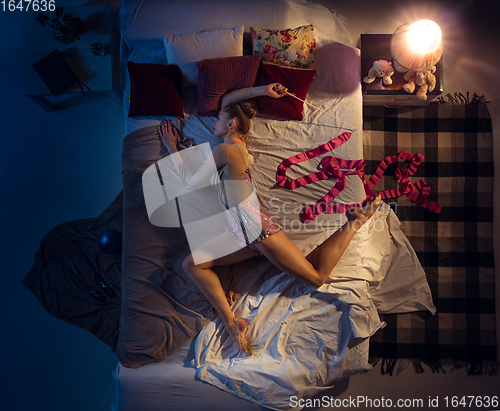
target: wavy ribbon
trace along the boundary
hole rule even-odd
[[[416,183],[410,184],[409,176],[414,175],[418,167],[425,158],[418,153],[413,156],[404,150],[394,156],[386,157],[380,164],[372,177],[366,183],[364,169],[366,160],[346,160],[327,155],[321,162],[321,171],[291,180],[286,175],[287,170],[293,165],[319,156],[338,147],[350,139],[351,133],[345,132],[332,140],[311,150],[292,156],[282,162],[277,170],[276,181],[279,186],[292,190],[314,182],[331,178],[338,180],[334,187],[314,205],[308,205],[299,213],[305,223],[312,221],[321,213],[342,213],[353,207],[360,207],[375,197],[371,189],[381,178],[388,166],[402,159],[411,163],[406,170],[398,166],[394,174],[401,184],[400,188],[396,190],[386,190],[379,193],[382,199],[394,198],[406,195],[410,200],[434,213],[440,213],[442,207],[436,203],[426,198],[430,192],[430,186],[420,179]],[[363,183],[366,195],[365,201],[358,204],[346,204],[332,203],[335,198],[346,186],[346,175],[358,175]]]

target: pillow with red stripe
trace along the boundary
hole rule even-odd
[[[222,96],[230,91],[254,86],[259,68],[259,64],[261,59],[261,55],[251,55],[234,57],[207,59],[203,60],[198,63],[198,114],[204,116],[209,116],[216,117],[220,109],[220,101]]]

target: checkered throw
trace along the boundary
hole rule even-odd
[[[374,173],[381,160],[404,150],[412,154],[421,153],[425,158],[410,182],[422,179],[432,187],[428,200],[434,200],[443,207],[440,214],[433,213],[417,205],[405,196],[387,200],[402,222],[402,229],[413,246],[426,273],[437,311],[434,316],[427,312],[404,314],[382,315],[387,327],[375,334],[370,343],[370,356],[373,362],[383,359],[382,372],[392,374],[397,364],[412,362],[416,372],[423,372],[422,362],[428,365],[435,371],[447,364],[457,367],[467,366],[470,374],[496,372],[496,356],[494,262],[492,240],[493,204],[493,150],[491,121],[486,104],[469,105],[431,105],[426,107],[393,109],[371,106],[364,106],[364,157],[367,163],[365,170],[367,179]],[[394,170],[400,163],[389,167],[374,188],[373,192],[398,188],[399,181],[394,178]]]

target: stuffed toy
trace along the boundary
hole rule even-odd
[[[429,69],[416,71],[412,69],[405,74],[404,79],[408,82],[402,87],[407,93],[411,93],[415,90],[416,86],[420,86],[419,87],[416,93],[417,98],[423,100],[427,100],[427,92],[430,92],[434,90],[436,83],[436,79],[434,74],[436,70],[435,65]]]
[[[385,60],[378,60],[373,63],[373,65],[368,72],[368,76],[364,77],[363,81],[368,84],[372,83],[377,77],[382,77],[383,84],[387,86],[392,84],[391,76],[394,74],[394,70],[392,66],[392,63]]]

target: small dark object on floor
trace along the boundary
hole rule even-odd
[[[110,229],[103,232],[99,237],[99,246],[102,251],[108,254],[120,254],[122,250],[122,234],[116,230]]]

